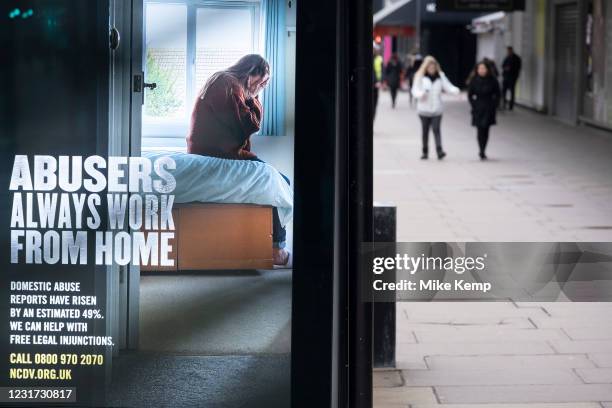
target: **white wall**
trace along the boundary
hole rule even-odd
[[[505,43],[503,34],[497,31],[490,31],[492,32],[482,33],[477,36],[477,62],[487,58],[494,60],[500,70],[505,48]]]
[[[546,91],[547,79],[545,75],[546,63],[545,39],[546,33],[546,2],[542,0],[527,1],[525,12],[515,12],[511,14],[507,36],[508,44],[513,46],[518,55],[522,57],[522,72],[517,87],[517,102],[525,106],[542,111],[547,108]]]
[[[543,45],[545,29],[546,0],[534,0],[526,3],[526,10],[522,12],[515,12],[507,14],[502,19],[495,22],[495,29],[489,32],[478,34],[477,51],[477,59],[481,60],[485,57],[494,59],[500,70],[506,55],[506,47],[510,44],[522,59],[523,65],[521,76],[517,85],[517,102],[525,106],[538,110],[546,109],[546,103],[545,52]]]
[[[295,114],[294,110],[295,102],[295,73],[296,41],[296,0],[292,0],[291,7],[287,6],[286,15],[286,23],[287,31],[285,47],[286,62],[285,65],[286,90],[285,99],[286,102],[285,117],[286,122],[285,127],[287,135],[293,137],[294,122]]]
[[[605,83],[607,84],[606,88],[606,97],[607,105],[605,122],[611,126],[612,126],[612,5],[607,0],[606,5],[606,49],[607,47],[606,56],[606,78]]]

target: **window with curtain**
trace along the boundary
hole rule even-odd
[[[145,78],[148,83],[156,82],[157,86],[154,90],[146,89],[143,111],[143,148],[167,147],[180,149],[185,147],[184,139],[187,133],[191,108],[199,90],[211,74],[227,67],[237,61],[242,55],[263,52],[260,45],[260,24],[264,23],[260,16],[261,8],[259,2],[250,2],[192,1],[182,2],[146,2],[145,7]]]

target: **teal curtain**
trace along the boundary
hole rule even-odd
[[[263,95],[264,115],[261,135],[285,135],[285,45],[286,39],[285,14],[285,0],[263,0],[263,12],[265,20],[265,37],[264,54],[271,67],[271,78],[268,86],[264,91]]]

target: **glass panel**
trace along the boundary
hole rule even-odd
[[[169,156],[177,166],[173,214],[175,225],[173,248],[174,267],[151,265],[141,267],[138,283],[139,312],[138,316],[139,350],[136,360],[124,355],[113,361],[114,375],[110,403],[122,406],[241,406],[290,407],[292,296],[293,282],[291,264],[279,269],[293,250],[293,225],[290,217],[293,206],[293,168],[294,164],[293,97],[282,97],[277,109],[289,112],[278,126],[287,130],[283,137],[263,137],[255,134],[264,121],[267,106],[261,106],[246,89],[230,89],[222,82],[226,92],[234,91],[245,96],[243,108],[254,115],[249,119],[237,118],[234,113],[237,106],[211,97],[202,102],[195,96],[212,73],[225,70],[242,56],[259,51],[260,33],[267,33],[268,53],[271,72],[287,72],[270,78],[268,87],[287,94],[295,87],[295,50],[282,50],[290,47],[286,33],[295,31],[295,3],[275,0],[263,7],[257,2],[219,2],[214,6],[190,0],[187,9],[189,32],[185,41],[187,52],[187,115],[179,121],[143,126],[142,150],[145,157]],[[145,22],[148,31],[184,38],[183,25],[180,31],[170,22],[172,6],[156,7],[158,20],[152,22],[150,9]],[[273,178],[270,186],[249,181],[257,174]],[[267,164],[242,160],[220,160],[216,157],[235,158],[240,153]],[[170,378],[175,379],[172,392],[159,386]],[[147,50],[153,50],[156,41],[147,36]],[[260,27],[259,21],[274,21],[274,27]],[[212,391],[193,395],[194,387]],[[144,380],[138,373],[142,370],[152,374]],[[290,23],[285,23],[284,15],[293,15]]]
[[[146,43],[145,82],[157,84],[154,90],[146,89],[143,113],[143,120],[146,134],[146,125],[168,124],[170,122],[185,121],[186,113],[186,63],[187,41],[187,9],[185,5],[163,4],[147,4],[146,9],[146,30],[145,39]]]
[[[195,94],[213,73],[224,69],[231,65],[244,55],[253,52],[253,41],[252,12],[250,8],[201,8],[197,10],[196,23],[196,69]]]

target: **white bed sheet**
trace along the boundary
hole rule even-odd
[[[284,226],[292,220],[293,212],[293,191],[277,170],[267,163],[244,160],[231,160],[184,153],[155,151],[143,153],[143,157],[146,157],[153,161],[164,156],[170,157],[176,162],[176,169],[172,171],[176,181],[176,187],[173,193],[176,203],[202,202],[215,203],[246,203],[272,206],[277,208],[281,224]]]

